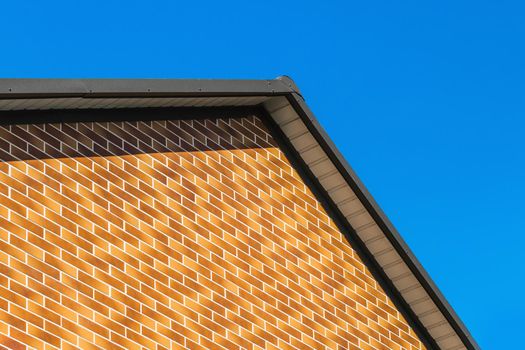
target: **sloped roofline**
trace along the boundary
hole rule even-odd
[[[465,325],[439,289],[428,273],[421,264],[407,244],[368,190],[347,161],[340,152],[326,132],[322,127],[313,113],[309,108],[302,97],[295,93],[291,93],[292,103],[299,112],[304,115],[303,119],[314,136],[327,152],[332,161],[360,199],[371,215],[381,228],[395,248],[398,253],[409,267],[423,287],[443,314],[447,320],[469,350],[481,350]]]
[[[480,349],[468,330],[395,228],[327,134],[307,105],[296,84],[287,75],[271,80],[223,80],[187,79],[0,79],[0,100],[75,98],[86,99],[118,98],[207,97],[238,97],[261,96],[285,98],[341,175],[360,201],[427,294],[467,349],[476,350]],[[16,116],[13,112],[20,112],[17,108],[0,111],[0,118],[8,118]],[[42,109],[53,109],[52,104]],[[413,312],[419,317],[418,312]]]

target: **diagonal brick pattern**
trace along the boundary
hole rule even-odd
[[[257,116],[247,116],[242,118],[124,122],[94,122],[0,126],[0,348],[21,349],[339,349],[424,349],[422,344],[296,172]]]

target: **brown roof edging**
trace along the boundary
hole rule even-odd
[[[222,80],[200,79],[7,79],[0,79],[0,98],[7,99],[24,98],[69,97],[87,97],[91,98],[104,97],[156,97],[212,96],[263,96],[284,95],[296,91],[283,80]]]
[[[300,94],[292,93],[287,96],[290,103],[301,118],[309,130],[364,205],[396,250],[433,301],[456,332],[468,350],[480,350],[480,348],[464,324],[448,302],[437,286],[410,249],[404,240],[382,210],[343,156],[338,150],[335,145],[305,102]],[[287,77],[283,79],[291,79]]]

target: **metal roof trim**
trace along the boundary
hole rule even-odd
[[[251,96],[262,95],[267,96],[282,95],[297,91],[282,79],[266,80],[221,80],[199,79],[0,79],[0,98],[7,98],[12,99],[16,98],[71,97],[87,97],[91,98],[102,97],[131,97],[136,96],[145,97],[168,96],[173,97],[182,96]]]
[[[305,123],[309,130],[329,156],[331,160],[343,176],[365,206],[373,218],[400,255],[403,260],[408,266],[417,279],[458,335],[468,350],[480,350],[480,348],[466,327],[447,300],[393,225],[344,157],[339,151],[331,139],[322,127],[313,113],[309,108],[301,95],[292,93],[287,96],[290,102],[296,111]]]

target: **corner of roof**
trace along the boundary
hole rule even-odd
[[[302,99],[303,97],[301,93],[300,90],[295,82],[290,76],[286,75],[282,75],[276,78],[276,80],[278,80],[282,82],[284,84],[290,89],[291,89],[292,93],[297,93],[295,94],[299,95]]]
[[[295,82],[288,76],[284,75],[276,78],[290,91],[290,102],[314,137],[316,139],[351,187],[356,193],[378,225],[384,233],[425,291],[468,350],[479,350],[480,348],[476,341],[458,315],[441,292],[435,283],[377,203],[323,128],[307,104]]]

